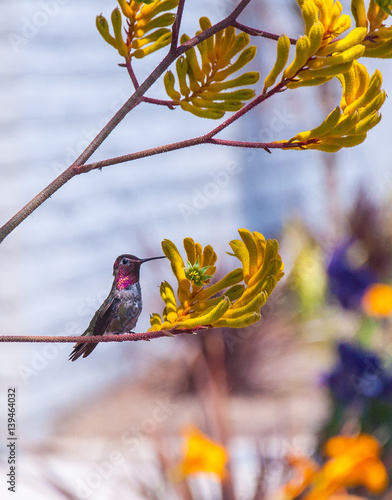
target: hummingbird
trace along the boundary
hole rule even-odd
[[[127,254],[123,254],[116,258],[113,268],[114,281],[108,296],[96,312],[91,320],[89,325],[82,336],[132,333],[131,331],[135,326],[142,310],[142,300],[141,289],[139,281],[140,267],[142,263],[152,260],[166,258],[163,256],[141,259],[133,255]],[[75,345],[73,350],[70,355],[69,360],[74,361],[81,356],[86,357],[96,348],[97,343],[86,343],[80,342]]]

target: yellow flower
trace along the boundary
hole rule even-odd
[[[171,40],[171,26],[175,19],[175,14],[171,12],[165,12],[175,8],[178,4],[178,0],[153,0],[149,2],[144,2],[136,0],[118,0],[119,6],[112,11],[111,19],[114,35],[110,34],[109,23],[102,14],[96,17],[96,25],[99,32],[106,42],[116,48],[120,55],[129,61],[133,58],[142,58],[169,44]],[[125,18],[125,27],[123,24],[123,15]]]
[[[376,125],[381,119],[380,109],[386,99],[386,93],[381,89],[382,77],[378,70],[370,77],[365,67],[357,61],[353,61],[350,69],[337,76],[341,83],[343,91],[341,102],[325,119],[321,124],[310,130],[299,133],[288,141],[291,147],[302,149],[317,149],[327,152],[335,152],[344,147],[353,147],[364,141],[368,131]]]
[[[232,240],[230,244],[232,251],[231,255],[237,258],[242,263],[242,268],[236,268],[221,279],[211,284],[215,274],[217,256],[211,245],[203,247],[189,237],[184,239],[184,246],[187,256],[187,267],[176,245],[167,239],[162,242],[163,252],[170,261],[173,273],[178,283],[177,295],[169,283],[163,282],[160,287],[160,293],[165,305],[162,316],[154,312],[150,317],[150,331],[165,330],[170,331],[174,329],[215,328],[222,327],[241,328],[257,322],[261,317],[260,310],[283,275],[283,263],[278,252],[279,246],[276,240],[266,240],[262,234],[244,229],[238,229],[241,240]],[[197,277],[193,272],[197,270]]]
[[[192,474],[203,472],[212,473],[217,475],[221,479],[226,475],[226,465],[228,460],[228,456],[227,452],[223,446],[209,438],[196,428],[191,428],[187,433],[185,439],[183,451],[183,459],[181,465],[182,474],[186,477]]]
[[[164,78],[165,89],[169,97],[184,110],[202,118],[218,119],[222,118],[226,111],[231,112],[237,111],[243,107],[246,101],[252,99],[255,95],[255,91],[250,88],[241,88],[256,83],[259,78],[259,73],[254,71],[243,73],[231,79],[232,74],[236,73],[249,63],[256,56],[256,46],[249,46],[250,39],[248,34],[241,32],[237,34],[234,27],[230,26],[197,44],[199,58],[194,47],[189,49],[176,60],[176,67],[177,79],[172,71],[168,71]],[[202,17],[199,21],[201,30],[196,32],[196,36],[212,27],[211,21],[206,17]],[[180,37],[180,44],[186,44],[190,38],[185,34]]]
[[[277,57],[274,65],[264,82],[264,94],[275,82],[283,70],[280,86],[293,89],[300,87],[321,85],[336,77],[341,81],[343,92],[341,104],[334,109],[321,124],[310,130],[301,132],[287,141],[277,141],[281,144],[285,142],[285,147],[299,149],[315,149],[326,152],[335,152],[343,148],[356,146],[364,141],[368,131],[378,124],[381,119],[380,109],[386,98],[385,92],[381,89],[382,81],[381,73],[377,70],[370,78],[365,67],[357,61],[362,57],[392,57],[392,27],[386,28],[382,22],[389,16],[371,1],[368,11],[369,24],[366,16],[364,0],[352,0],[352,7],[357,26],[351,29],[351,17],[342,13],[343,7],[341,2],[333,0],[298,0],[305,26],[305,33],[297,39],[295,46],[295,55],[290,64],[286,66],[290,51],[290,39],[284,34],[279,37],[277,45]],[[349,30],[345,37],[340,35]]]
[[[363,297],[362,303],[364,309],[367,314],[371,316],[382,317],[386,317],[392,314],[392,287],[386,284],[378,283],[368,287]]]

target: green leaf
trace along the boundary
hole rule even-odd
[[[383,11],[389,15],[392,15],[392,12],[390,6],[392,5],[392,1],[390,0],[375,0],[375,2]]]

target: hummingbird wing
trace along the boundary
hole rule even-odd
[[[82,336],[95,336],[104,335],[104,334],[113,318],[115,309],[120,301],[118,298],[110,298],[108,297],[94,315],[88,327]],[[74,361],[81,356],[86,357],[96,348],[97,344],[95,343],[86,343],[80,342],[75,345],[73,350],[70,355],[69,360]]]

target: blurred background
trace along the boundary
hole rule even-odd
[[[364,307],[364,297],[371,285],[391,282],[391,214],[389,206],[392,184],[389,145],[392,111],[388,98],[382,109],[383,119],[361,146],[331,155],[317,152],[245,151],[207,146],[175,152],[103,169],[72,179],[13,232],[1,245],[0,272],[0,335],[76,335],[82,333],[111,287],[113,261],[121,253],[131,253],[143,258],[162,254],[160,242],[169,237],[180,248],[186,235],[215,248],[222,276],[234,266],[228,245],[241,226],[279,239],[287,274],[263,309],[263,320],[252,328],[142,343],[101,344],[89,358],[69,363],[70,344],[2,344],[0,352],[0,424],[5,430],[7,387],[17,387],[19,498],[116,498],[126,490],[127,498],[230,498],[230,487],[202,480],[188,490],[169,490],[161,475],[175,463],[183,430],[193,425],[230,450],[232,479],[238,498],[253,498],[262,458],[266,489],[279,487],[286,475],[281,459],[289,449],[311,454],[317,449],[317,433],[329,436],[348,423],[339,411],[343,400],[353,402],[337,381],[349,356],[362,360],[355,365],[360,379],[389,393],[390,341],[389,314],[374,313],[372,295]],[[102,12],[108,18],[117,2],[60,0],[4,1],[0,2],[0,215],[4,223],[73,161],[130,95],[131,83],[114,50],[101,39],[95,27],[95,16]],[[274,97],[225,131],[224,138],[255,141],[287,139],[318,124],[340,101],[341,88],[335,81],[320,88],[290,91]],[[200,135],[212,129],[213,122],[145,103],[130,113],[91,158],[104,159]],[[297,38],[304,28],[295,1],[258,1],[253,3],[239,19],[246,24]],[[147,331],[150,312],[161,312],[160,281],[172,280],[168,262],[158,261],[144,265],[141,272],[144,308],[136,331]],[[208,16],[214,24],[238,3],[232,0],[187,2],[181,31],[192,35],[198,28],[198,17]],[[275,57],[275,42],[261,39],[254,64],[265,78]],[[140,82],[150,73],[163,55],[163,50],[134,64]],[[369,73],[381,69],[387,94],[392,80],[389,60],[365,60]],[[366,403],[362,399],[350,409],[352,429],[368,428],[361,420]],[[3,437],[0,446],[1,471],[0,490],[7,499],[5,476],[7,451]],[[382,439],[389,441],[389,402],[383,410]],[[160,81],[147,94],[158,98],[166,95]],[[343,1],[347,13],[350,2]],[[374,407],[369,420],[374,423]]]

